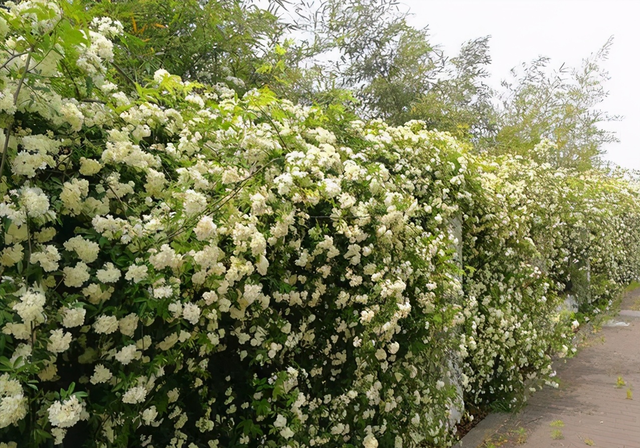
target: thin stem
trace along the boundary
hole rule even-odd
[[[135,81],[131,79],[131,77],[121,68],[116,64],[112,61],[111,64],[120,74],[121,75],[135,88],[137,85]]]
[[[0,66],[0,70],[6,68],[9,63],[14,59],[22,56],[29,53],[25,52],[22,52],[24,53],[19,53],[15,54],[8,59],[5,63]]]
[[[248,182],[275,162],[283,159],[283,156],[272,159],[260,168],[241,181],[239,181],[237,186],[233,189],[231,193],[226,196],[224,196],[212,204],[210,204],[204,212],[195,218],[199,219],[203,216],[212,214],[222,208],[229,201],[237,196],[237,195]],[[163,242],[172,240],[186,230],[190,222],[187,222],[178,229],[166,237]],[[195,220],[191,221],[195,223]]]
[[[8,149],[8,145],[11,133],[12,133],[13,127],[13,122],[12,120],[7,129],[3,146],[2,157],[0,163],[0,181],[1,181],[4,169],[4,166]]]
[[[68,76],[68,78],[72,81],[76,95],[76,99],[80,99],[82,95],[81,94],[78,86],[68,67],[64,61],[62,59],[61,64],[62,66],[66,72]]]
[[[14,94],[14,107],[17,106],[18,97],[23,84],[28,72],[30,63],[31,62],[32,52],[30,51],[27,55],[27,57],[23,74],[23,76],[19,79],[17,88]]]
[[[0,178],[1,180],[4,172],[4,167],[6,160],[8,149],[9,142],[14,125],[14,121],[12,121],[7,130],[3,147],[2,156],[0,163]],[[32,54],[31,52],[33,49],[27,54],[27,58],[25,64],[23,76],[19,80],[16,90],[14,94],[14,99],[13,104],[16,108],[19,95],[28,72]]]
[[[28,240],[28,253],[26,263],[26,271],[28,272],[29,266],[30,268],[30,263],[32,252],[32,245],[31,230],[29,226],[29,219],[27,219],[26,222]]]

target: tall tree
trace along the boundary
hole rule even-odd
[[[522,71],[512,70],[513,80],[503,82],[504,91],[501,97],[502,103],[499,115],[499,128],[492,150],[499,153],[509,152],[530,155],[533,147],[543,139],[548,139],[556,145],[557,151],[549,155],[547,161],[555,165],[583,169],[599,165],[605,144],[618,141],[613,133],[601,127],[602,123],[620,119],[620,117],[608,113],[599,108],[608,95],[605,84],[609,77],[608,72],[601,67],[607,58],[613,42],[611,37],[602,48],[584,60],[579,68],[569,69],[562,66],[558,70],[550,71],[548,58],[539,58],[528,64],[522,64]]]
[[[319,4],[311,2],[306,3],[301,28],[307,29],[316,44],[320,44],[325,61],[333,61],[325,65],[327,71],[332,72],[342,87],[353,92],[360,102],[360,113],[368,117],[381,118],[394,124],[400,124],[412,119],[423,119],[429,127],[452,132],[456,136],[471,140],[475,136],[484,136],[492,126],[491,91],[483,81],[488,75],[486,67],[490,62],[488,36],[465,43],[457,57],[449,58],[436,46],[431,45],[427,28],[416,29],[407,23],[408,13],[401,10],[394,0],[325,0]]]
[[[461,139],[471,141],[478,145],[483,145],[485,140],[489,139],[496,133],[496,119],[494,106],[492,100],[495,93],[485,81],[490,76],[487,68],[491,62],[489,51],[489,36],[465,42],[462,46],[458,55],[450,59],[444,58],[444,69],[431,88],[415,99],[406,118],[425,120],[429,127],[448,132]]]

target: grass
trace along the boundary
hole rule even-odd
[[[524,397],[524,392],[514,392],[513,396],[508,399],[504,399],[496,400],[489,404],[489,408],[491,412],[498,413],[508,413],[515,414],[522,410],[526,404],[526,397]]]
[[[618,376],[617,379],[616,384],[616,388],[621,388],[625,386],[626,384],[626,383],[622,377],[623,376]]]
[[[624,292],[630,292],[640,287],[640,282],[633,280],[626,288],[625,286]]]
[[[564,422],[561,420],[555,420],[550,423],[551,428],[557,428],[551,431],[551,438],[555,440],[559,440],[564,438],[564,436],[562,432],[559,428],[561,428],[565,426]]]
[[[496,436],[484,441],[480,448],[496,448],[508,442],[508,438],[507,440],[504,436],[499,436],[495,437]]]
[[[564,422],[561,420],[555,420],[550,423],[550,426],[556,428],[561,428],[565,426]]]
[[[640,287],[640,282],[634,281],[626,287],[624,291],[625,293],[628,292],[632,291]],[[640,296],[631,306],[630,308],[635,311],[640,311]]]
[[[551,438],[554,440],[559,440],[564,439],[564,436],[561,430],[557,429],[556,429],[551,432]]]
[[[589,446],[594,446],[595,444],[595,443],[592,439],[586,438],[585,437],[584,442],[585,444]]]
[[[508,443],[508,444],[513,445],[521,445],[525,443],[528,435],[527,430],[523,427],[519,427],[516,429],[510,430],[505,433],[495,435],[485,440],[479,448],[497,448]]]
[[[525,443],[527,439],[527,430],[523,427],[521,427],[511,432],[516,436],[516,438],[515,443],[519,445]]]

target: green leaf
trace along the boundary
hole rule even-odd
[[[65,47],[69,48],[77,46],[81,44],[88,44],[89,41],[84,33],[76,27],[72,26],[68,21],[62,21],[59,26],[60,36],[62,36],[62,40],[60,43]]]

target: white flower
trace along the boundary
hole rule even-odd
[[[203,99],[198,95],[194,94],[190,94],[185,97],[185,101],[189,102],[199,107],[200,108],[204,108],[205,105]]]
[[[184,319],[194,325],[198,323],[200,317],[201,311],[199,307],[196,304],[188,303],[184,305],[182,312]]]
[[[30,361],[30,359],[32,352],[32,346],[29,344],[20,343],[14,350],[12,355],[10,359],[11,364],[16,368],[22,367],[25,363]]]
[[[173,389],[167,392],[168,402],[171,403],[175,402],[178,400],[179,396],[179,390],[176,388]]]
[[[51,330],[50,335],[49,341],[47,346],[47,350],[53,353],[61,353],[65,351],[69,348],[72,338],[71,332],[64,332],[61,328],[56,330]]]
[[[179,337],[177,333],[171,333],[170,335],[166,336],[164,340],[161,342],[157,344],[157,345],[159,349],[164,351],[168,350],[174,346],[178,341],[178,337]]]
[[[64,183],[62,191],[59,196],[68,213],[73,216],[82,213],[83,201],[88,194],[89,188],[89,182],[85,179],[77,179],[75,178],[70,181]]]
[[[49,200],[43,190],[37,187],[24,187],[22,190],[21,201],[27,212],[27,215],[33,218],[41,217],[47,213],[49,209]]]
[[[82,293],[87,297],[89,302],[96,305],[106,301],[110,298],[112,293],[114,292],[114,288],[110,287],[103,291],[99,285],[93,283],[82,289]]]
[[[256,265],[256,270],[263,276],[267,274],[269,265],[269,261],[267,259],[264,255],[259,255],[258,259],[255,265]]]
[[[63,402],[57,400],[48,409],[49,420],[52,426],[63,428],[68,428],[73,426],[83,417],[84,409],[84,404],[79,401],[77,397],[74,395]]]
[[[131,404],[135,404],[144,402],[146,398],[147,392],[145,388],[140,386],[137,386],[130,389],[123,395],[122,399],[123,403]]]
[[[0,401],[0,429],[16,423],[23,419],[27,413],[27,399],[21,394],[17,395],[5,396]]]
[[[182,313],[182,304],[179,302],[173,302],[168,305],[168,310],[172,315],[175,318],[179,318]]]
[[[96,275],[99,280],[104,283],[114,283],[118,281],[121,275],[120,270],[111,263],[109,262],[105,264],[105,268],[97,270]]]
[[[14,265],[18,263],[23,260],[24,256],[24,247],[20,244],[15,244],[5,248],[2,252],[0,262],[5,266],[9,267]]]
[[[17,339],[22,340],[26,340],[30,339],[31,335],[31,324],[17,323],[8,322],[4,326],[2,330],[3,334],[13,335]]]
[[[86,313],[86,309],[77,307],[75,308],[65,309],[62,324],[66,328],[70,328],[77,327],[83,325]]]
[[[83,262],[78,262],[75,267],[66,267],[63,269],[64,277],[64,284],[69,287],[80,287],[90,278],[89,269],[87,265]]]
[[[147,425],[151,425],[155,420],[158,415],[158,413],[155,406],[151,406],[151,407],[144,410],[141,417],[144,424]]]
[[[17,380],[10,378],[9,374],[0,375],[0,429],[12,425],[16,424],[26,416],[28,411],[28,402],[21,385]]]
[[[51,227],[46,227],[48,228],[44,228],[38,232],[35,233],[35,238],[37,242],[41,243],[45,243],[52,240],[53,238],[57,233],[55,229]]]
[[[34,154],[26,151],[19,151],[13,160],[12,165],[13,174],[17,176],[25,176],[29,178],[35,177],[36,173],[36,170],[42,170],[49,166],[54,166],[55,164],[53,157],[48,154],[42,152],[38,152]]]
[[[280,435],[286,439],[292,438],[294,434],[295,434],[288,426],[280,431]]]
[[[173,294],[173,289],[170,285],[167,285],[163,286],[155,286],[153,289],[153,294],[154,298],[159,299],[171,297]]]
[[[13,306],[13,310],[15,310],[25,323],[35,322],[41,322],[44,317],[44,312],[43,308],[46,302],[46,298],[43,292],[35,289],[29,289],[20,296],[20,302]]]
[[[111,379],[112,375],[109,369],[102,365],[103,364],[99,364],[95,366],[94,373],[90,379],[91,384],[97,384],[104,383]]]
[[[100,251],[100,246],[92,241],[86,240],[80,236],[75,236],[63,244],[64,248],[70,251],[74,251],[83,262],[88,263],[92,263],[98,259],[98,255]]]
[[[159,84],[163,81],[165,77],[170,76],[169,72],[163,69],[158,69],[154,74],[153,78],[155,82]]]
[[[382,361],[386,359],[387,355],[385,351],[381,348],[375,352],[375,357],[380,361]]]
[[[260,193],[256,193],[250,196],[252,212],[255,216],[259,216],[268,213],[269,209],[266,203],[266,197]]]
[[[163,244],[160,249],[160,252],[154,254],[149,257],[149,261],[153,266],[156,270],[160,270],[170,266],[173,269],[177,269],[180,265],[182,261],[182,257],[175,252],[169,245]]]
[[[75,104],[71,103],[64,103],[60,109],[60,113],[71,127],[75,131],[79,131],[82,127],[84,120],[84,115],[80,111]]]
[[[137,349],[136,345],[132,344],[122,348],[122,349],[115,354],[115,358],[124,365],[128,364],[135,359],[139,358],[141,354]]]
[[[378,442],[376,438],[372,434],[368,434],[364,439],[363,442],[363,447],[366,448],[377,448],[378,446]]]
[[[63,440],[66,435],[67,431],[66,429],[53,427],[51,430],[51,433],[54,437],[54,445],[59,445],[63,443]]]
[[[278,414],[273,424],[275,428],[282,428],[286,426],[287,422],[287,421],[286,417],[285,417],[280,414]]]
[[[144,186],[148,194],[154,196],[161,196],[164,188],[166,184],[166,179],[164,173],[155,170],[151,168],[149,168],[146,174],[146,182]]]
[[[189,216],[191,216],[199,214],[205,210],[207,203],[206,197],[202,194],[193,190],[189,189],[183,195],[183,205],[185,213]]]
[[[80,164],[79,173],[85,176],[90,176],[96,174],[101,170],[102,166],[100,162],[96,160],[90,159],[86,159],[85,157],[81,157]]]
[[[323,182],[325,189],[326,195],[331,198],[332,198],[338,195],[341,191],[341,187],[339,182],[334,179],[325,179]]]
[[[199,221],[197,225],[194,230],[196,237],[199,241],[205,241],[210,239],[214,237],[217,233],[217,227],[210,216],[203,216]]]
[[[129,266],[125,275],[125,279],[129,281],[133,281],[134,283],[138,283],[146,279],[148,275],[148,267],[145,265],[132,265]]]
[[[110,37],[119,35],[123,33],[123,27],[121,23],[108,17],[96,17],[92,19],[91,26],[95,29],[101,34],[105,36]]]
[[[367,323],[371,321],[375,316],[375,312],[373,310],[367,309],[360,312],[361,315],[360,320],[363,323]]]
[[[52,272],[58,270],[59,267],[58,262],[60,261],[61,257],[56,247],[52,245],[45,245],[43,249],[37,252],[32,252],[30,260],[34,263],[39,263],[42,267],[45,272]]]
[[[138,315],[134,313],[130,313],[130,314],[123,318],[119,322],[119,328],[121,333],[130,337],[133,337],[137,328],[139,320]]]
[[[96,333],[101,334],[109,334],[113,333],[118,330],[119,326],[118,323],[118,319],[114,316],[100,315],[96,320],[93,326]]]

